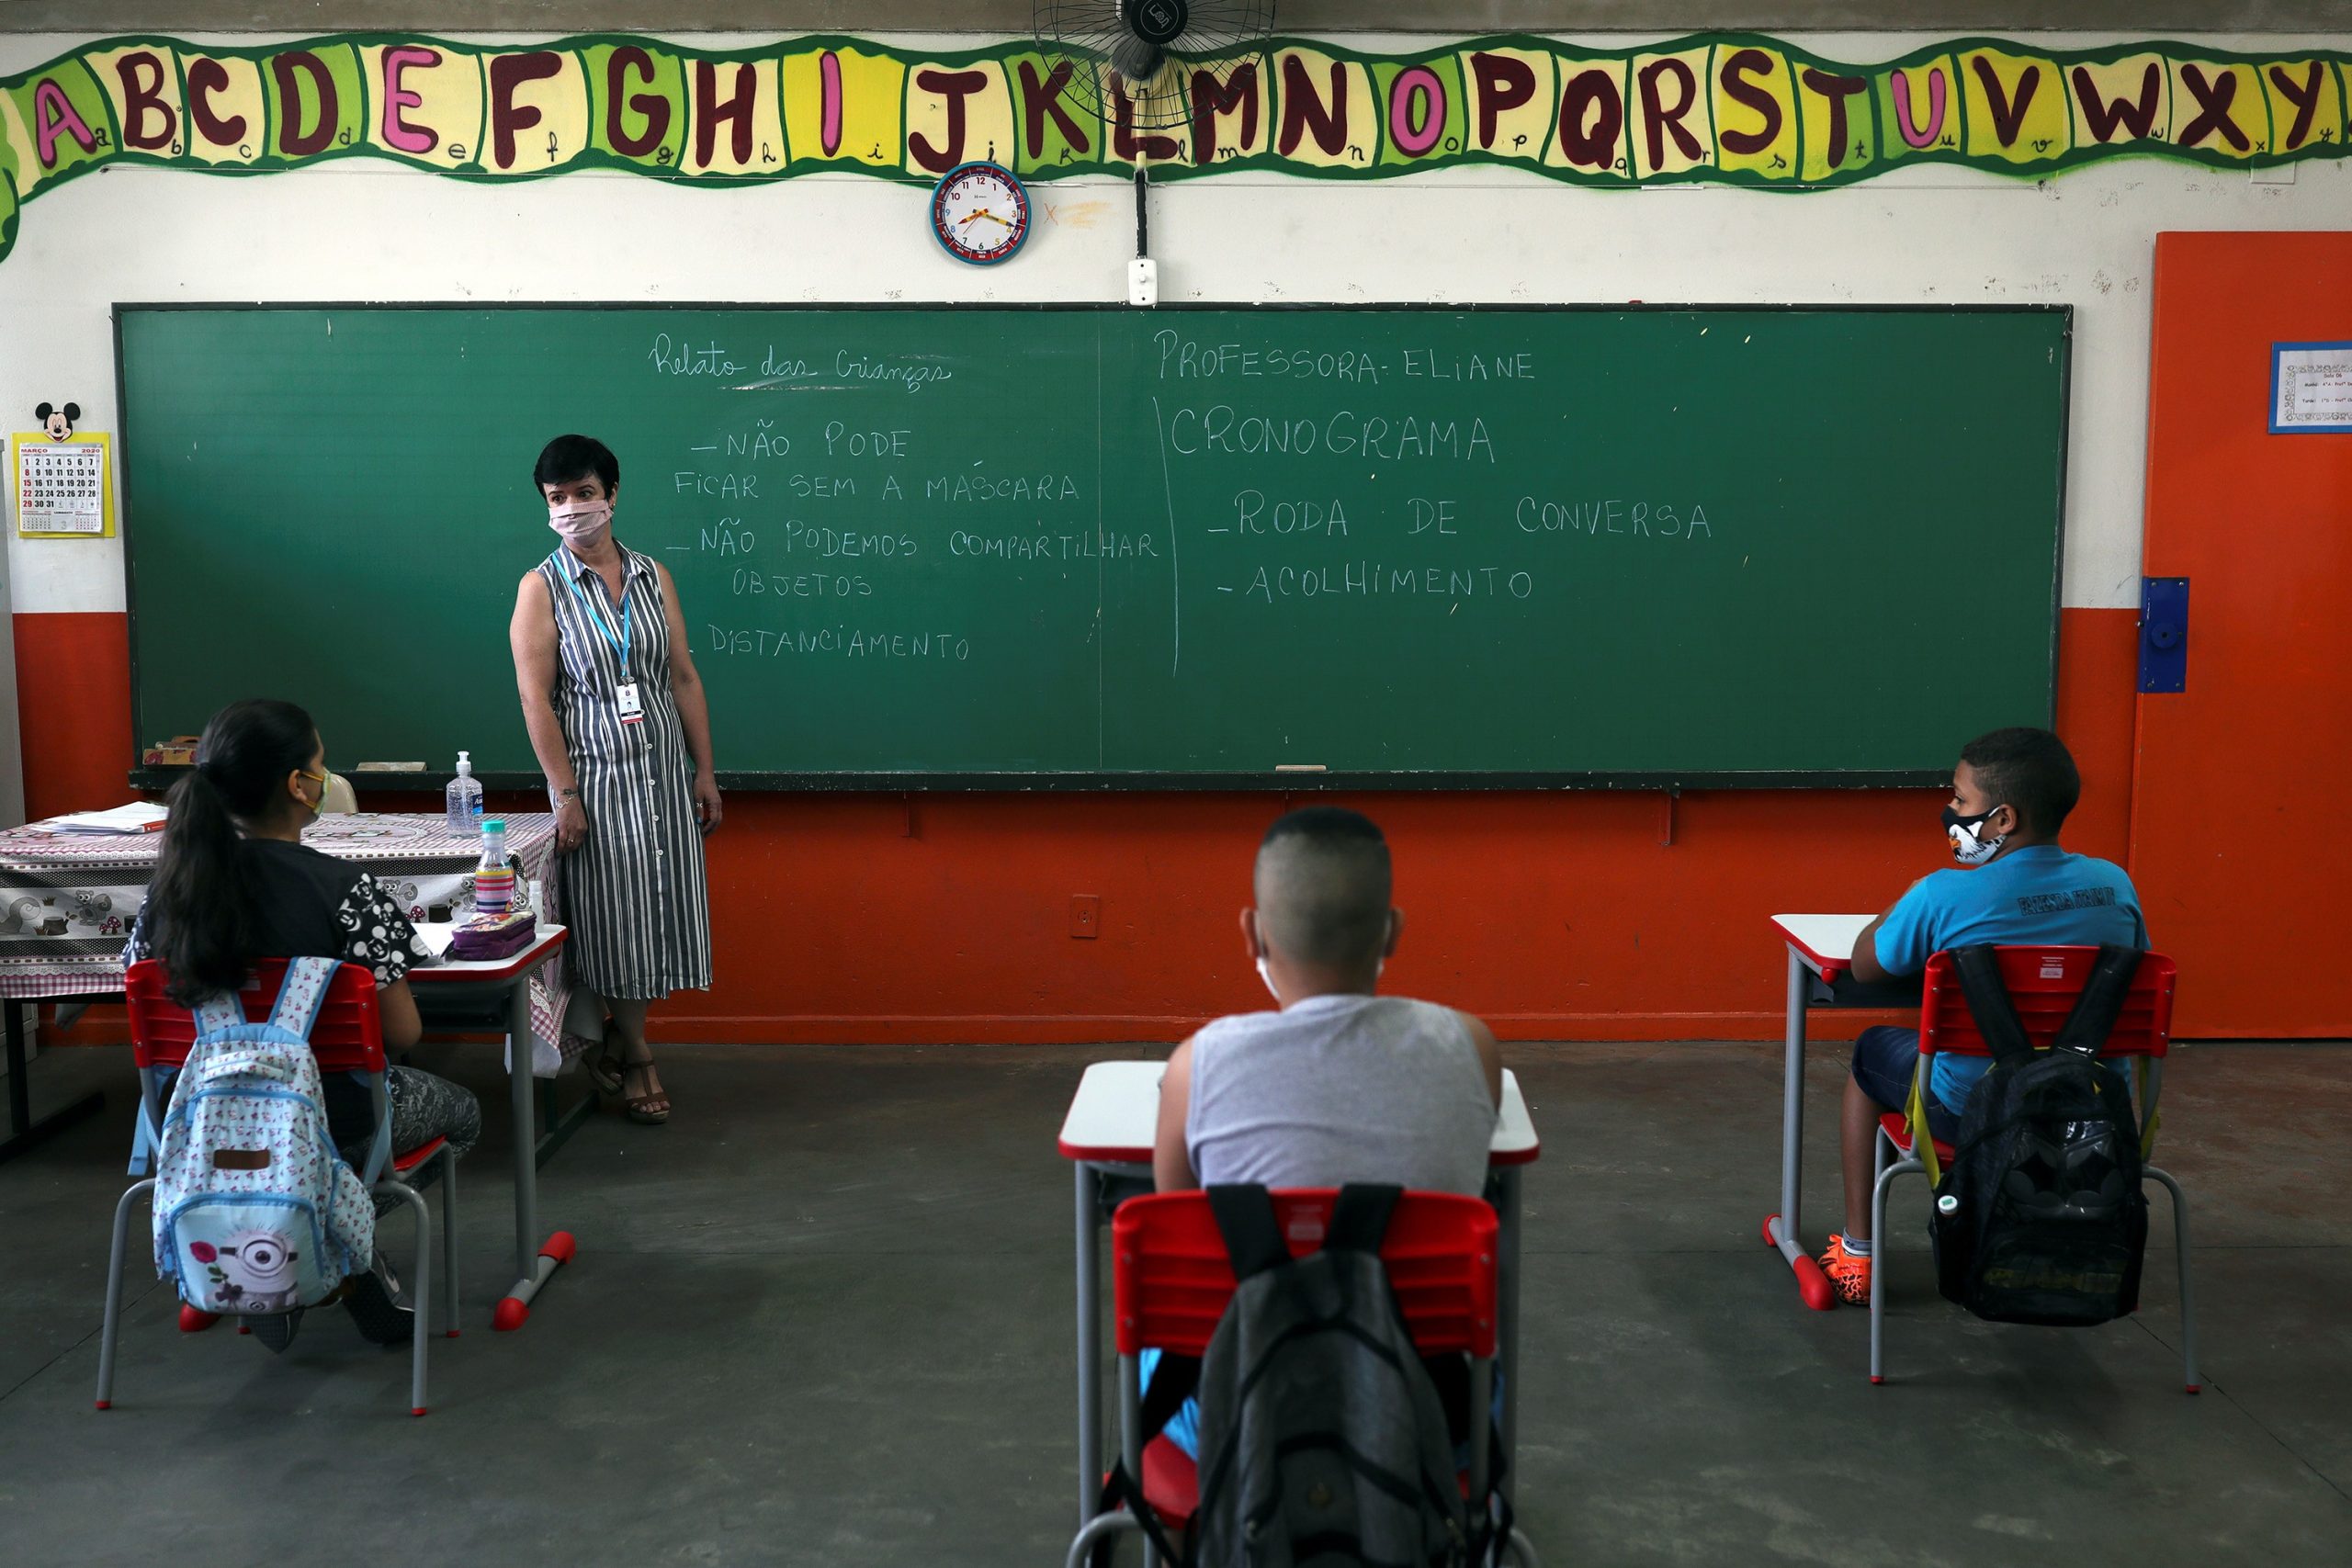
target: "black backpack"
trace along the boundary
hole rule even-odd
[[[1320,1249],[1293,1258],[1266,1188],[1242,1185],[1205,1190],[1237,1278],[1236,1291],[1201,1361],[1164,1359],[1144,1404],[1143,1426],[1154,1433],[1195,1385],[1201,1394],[1198,1503],[1183,1553],[1168,1541],[1131,1480],[1114,1471],[1104,1501],[1130,1506],[1172,1561],[1208,1568],[1338,1568],[1368,1562],[1453,1568],[1486,1562],[1494,1535],[1484,1498],[1475,1509],[1461,1495],[1446,1408],[1430,1371],[1415,1348],[1378,1252],[1401,1188],[1351,1184],[1340,1190]]]
[[[2098,1324],[2136,1310],[2148,1214],[2142,1186],[2142,1141],[2125,1076],[2097,1055],[2114,1024],[2142,956],[2136,948],[2102,945],[2087,983],[2048,1051],[2032,1047],[2002,979],[1994,947],[1952,950],[1966,1003],[1994,1057],[1965,1107],[1952,1160],[1938,1183],[1930,1230],[1942,1294],[1984,1319],[2064,1326]]]

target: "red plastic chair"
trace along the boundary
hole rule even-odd
[[[1155,1513],[1172,1529],[1183,1529],[1198,1503],[1194,1461],[1163,1436],[1144,1446],[1139,1356],[1146,1348],[1193,1358],[1204,1355],[1237,1285],[1226,1244],[1204,1193],[1190,1191],[1136,1197],[1119,1206],[1112,1224],[1122,1457]],[[1460,1195],[1407,1190],[1394,1209],[1380,1251],[1413,1342],[1421,1354],[1463,1353],[1472,1358],[1469,1496],[1487,1495],[1489,1425],[1498,1323],[1497,1216],[1486,1202]],[[1278,1190],[1271,1193],[1279,1224],[1295,1258],[1320,1247],[1337,1194],[1336,1188]],[[1098,1540],[1115,1532],[1143,1529],[1133,1514],[1119,1510],[1096,1516],[1074,1538],[1067,1562],[1080,1568]],[[1528,1568],[1538,1562],[1532,1547],[1516,1529],[1503,1547]]]
[[[2164,954],[2143,953],[2120,1014],[2099,1052],[2101,1059],[2131,1059],[2139,1070],[2135,1092],[2144,1156],[2154,1147],[2164,1057],[2167,1055],[2177,976],[2177,964]],[[2004,981],[2026,1033],[2037,1050],[2050,1048],[2088,979],[2099,949],[2082,945],[2002,945],[1996,950]],[[1965,1001],[1957,965],[1947,952],[1930,957],[1924,977],[1917,1093],[1929,1095],[1933,1057],[1939,1054],[1984,1056],[1991,1053]],[[1883,1115],[1875,1148],[1871,1235],[1885,1236],[1885,1197],[1894,1177],[1928,1169],[1916,1150],[1913,1128],[1905,1114]],[[2143,1163],[2143,1174],[2165,1186],[2172,1196],[2181,1303],[2186,1391],[2199,1393],[2188,1228],[2185,1202],[2177,1180],[2162,1169]],[[1873,1267],[1871,1283],[1870,1375],[1872,1384],[1883,1382],[1882,1348],[1884,1311],[1883,1267]],[[1939,1168],[1953,1158],[1952,1145],[1936,1139],[1932,1148]]]
[[[372,1191],[400,1199],[413,1210],[417,1223],[416,1314],[413,1331],[412,1415],[426,1415],[426,1340],[432,1284],[432,1221],[424,1198],[402,1179],[432,1161],[441,1160],[441,1239],[442,1305],[447,1337],[458,1336],[455,1243],[456,1156],[441,1137],[406,1150],[393,1150],[375,976],[364,967],[345,963],[331,983],[311,1030],[310,1044],[322,1074],[343,1073],[356,1077],[371,1089],[376,1131],[361,1179]],[[154,1187],[153,1173],[172,1077],[185,1065],[198,1032],[193,1013],[169,999],[164,967],[152,959],[130,966],[125,987],[142,1097],[130,1173],[142,1178],[127,1190],[117,1205],[102,1333],[96,1408],[109,1409],[130,1213],[135,1198]],[[286,959],[261,962],[242,989],[240,1000],[249,1021],[266,1022],[284,977]],[[183,1303],[179,1320],[182,1332],[200,1332],[218,1321],[218,1316]]]

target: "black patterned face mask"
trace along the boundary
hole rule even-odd
[[[1987,839],[1979,830],[1982,823],[2001,807],[1997,806],[1984,812],[1964,818],[1949,806],[1942,809],[1941,820],[1951,844],[1955,858],[1961,865],[1970,867],[1983,864],[1997,853],[2006,840],[2007,835],[1996,835]]]

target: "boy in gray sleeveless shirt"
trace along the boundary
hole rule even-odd
[[[1404,917],[1393,905],[1390,852],[1376,825],[1354,810],[1322,806],[1292,812],[1274,822],[1260,846],[1253,879],[1255,905],[1239,915],[1244,940],[1279,1010],[1230,1016],[1207,1025],[1172,1053],[1161,1083],[1153,1172],[1159,1191],[1242,1181],[1280,1188],[1381,1183],[1480,1196],[1502,1086],[1498,1050],[1494,1034],[1478,1018],[1431,1003],[1374,994],[1385,959],[1395,953]],[[1193,1411],[1189,1406],[1166,1434],[1190,1453]]]

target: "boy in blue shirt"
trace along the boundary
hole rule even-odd
[[[2067,852],[2056,841],[2061,826],[2080,797],[2079,773],[2062,741],[2046,730],[2020,728],[1997,730],[1971,741],[1962,751],[1942,819],[1960,868],[1939,871],[1920,880],[1859,936],[1852,957],[1853,977],[1867,984],[1920,975],[1933,953],[1978,943],[2148,944],[2138,897],[2125,872],[2109,862]],[[1918,1058],[1917,1031],[1877,1026],[1858,1037],[1843,1103],[1841,1136],[1846,1224],[1817,1260],[1838,1292],[1849,1305],[1868,1303],[1873,1244],[1870,1232],[1874,1144],[1881,1115],[1905,1107]],[[1967,1099],[1991,1063],[1986,1057],[1939,1055],[1934,1059],[1925,1107],[1932,1136],[1953,1141]]]

